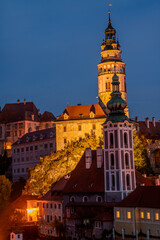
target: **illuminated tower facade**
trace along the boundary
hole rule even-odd
[[[102,43],[101,48],[101,61],[98,65],[98,92],[99,100],[106,106],[107,102],[110,100],[110,96],[112,91],[112,78],[114,71],[115,67],[116,69],[116,74],[118,75],[120,84],[119,89],[120,87],[120,91],[122,94],[122,98],[127,102],[126,81],[125,66],[126,64],[122,61],[121,54],[120,45],[117,39],[116,38],[116,31],[112,26],[112,24],[110,16],[110,12],[109,10],[109,15],[108,26],[105,31],[104,34],[105,36]],[[128,116],[129,115],[128,111],[128,107],[126,107],[125,112]]]
[[[126,196],[134,190],[136,186],[135,173],[134,157],[133,146],[133,125],[127,116],[125,115],[124,110],[127,105],[126,101],[121,98],[121,94],[119,90],[119,86],[120,84],[118,76],[117,77],[116,72],[113,77],[111,98],[107,104],[107,106],[110,112],[103,126],[104,148],[104,168],[105,190],[105,197],[106,202],[118,202],[125,198]]]

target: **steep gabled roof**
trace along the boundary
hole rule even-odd
[[[92,151],[92,163],[90,169],[86,169],[85,164],[85,152],[83,155],[81,159],[75,169],[72,173],[70,178],[64,189],[64,192],[65,194],[70,193],[93,193],[95,192],[100,193],[104,193],[104,169],[103,164],[101,168],[97,168],[97,164],[96,151]]]
[[[18,103],[6,104],[0,113],[0,122],[3,123],[15,122],[19,121],[28,120],[32,120],[32,119],[31,115],[34,114],[34,121],[40,121],[38,114],[38,111],[36,107],[33,102],[27,102],[25,103]]]
[[[57,119],[57,121],[61,121],[64,120],[64,114],[66,114],[68,115],[68,119],[66,120],[70,120],[85,119],[90,119],[90,114],[92,111],[95,115],[94,114],[94,118],[106,118],[106,116],[104,112],[99,104],[95,104],[91,105],[83,105],[71,106],[67,106],[63,113]]]
[[[62,200],[63,194],[62,195],[63,190],[66,185],[68,181],[68,178],[66,177],[61,178],[59,181],[58,181],[52,185],[51,189],[41,198],[38,200],[43,201],[53,201]]]
[[[42,123],[43,122],[54,121],[56,120],[55,116],[50,112],[46,111],[41,115],[40,119]]]
[[[27,200],[37,200],[41,197],[40,196],[26,195],[21,195],[20,197],[15,200],[12,204],[16,209],[22,209],[26,210],[27,208]]]
[[[139,186],[123,200],[115,205],[118,207],[131,207],[136,208],[134,207],[149,208],[160,208],[160,186]]]

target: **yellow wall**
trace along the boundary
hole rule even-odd
[[[64,148],[67,144],[73,142],[71,141],[76,141],[80,139],[78,138],[84,138],[85,136],[85,134],[89,134],[92,132],[94,132],[98,139],[99,136],[102,137],[102,124],[105,122],[106,118],[101,118],[99,119],[75,120],[68,120],[64,121],[56,122],[56,138],[57,150],[60,150]],[[93,126],[95,124],[96,129],[94,131]],[[67,143],[65,144],[64,143],[64,139],[66,139]],[[64,127],[66,127],[66,132],[64,132]],[[81,130],[79,130],[79,126],[81,126]]]

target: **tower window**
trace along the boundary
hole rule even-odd
[[[115,166],[114,161],[115,163],[114,158],[114,154],[111,154],[111,169],[114,169],[114,164]]]
[[[127,188],[128,189],[130,189],[130,175],[128,173],[126,176]]]
[[[129,156],[127,152],[125,155],[125,161],[126,169],[129,169]]]
[[[113,133],[110,133],[110,148],[113,148]]]
[[[111,175],[112,185],[112,190],[115,190],[115,176],[113,175]]]
[[[110,91],[110,82],[106,82],[106,91]]]
[[[126,132],[124,134],[124,143],[126,148],[128,148],[128,136]]]

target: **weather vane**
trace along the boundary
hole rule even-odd
[[[107,6],[109,6],[109,8],[113,6],[112,5],[111,3]],[[108,12],[110,13],[110,9]]]

